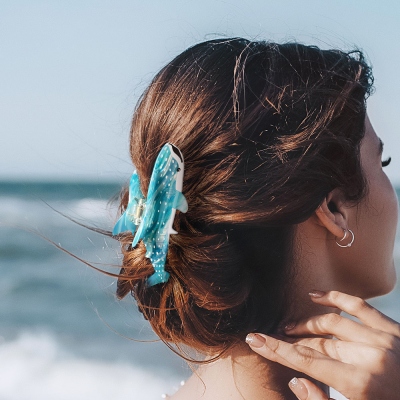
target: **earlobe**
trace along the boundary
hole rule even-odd
[[[315,214],[320,225],[326,228],[330,233],[336,237],[341,239],[344,235],[347,229],[347,224],[345,219],[340,212],[335,210],[328,206],[329,199],[325,198],[321,205],[316,209]]]

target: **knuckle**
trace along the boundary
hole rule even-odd
[[[379,332],[377,336],[376,342],[382,350],[383,351],[388,351],[386,350],[395,351],[400,348],[399,347],[399,339],[394,336],[390,334]]]
[[[370,377],[374,375],[383,376],[390,370],[393,368],[393,358],[391,350],[387,350],[380,348],[370,348],[364,352],[364,358],[363,367],[370,375]]]
[[[380,349],[374,349],[373,352],[373,359],[375,360],[374,365],[374,370],[376,373],[380,373],[384,371],[389,355],[387,351]]]
[[[369,304],[367,302],[360,298],[354,298],[351,304],[350,303],[349,311],[356,314],[361,312],[365,310],[370,308]]]
[[[371,383],[372,377],[370,373],[366,371],[353,371],[352,377],[351,381],[346,382],[345,387],[343,391],[347,394],[349,398],[362,399],[368,399],[368,393]],[[356,388],[354,385],[354,382],[357,382]]]
[[[272,361],[278,361],[282,355],[283,350],[281,344],[278,340],[273,343],[270,343],[269,341],[268,345],[267,345],[270,351],[270,355],[268,358]]]
[[[391,335],[387,334],[385,340],[385,345],[386,349],[390,350],[394,350],[398,348],[398,339],[395,337]]]
[[[277,362],[279,357],[278,358],[278,354],[274,351],[268,351],[268,355],[267,358],[272,361]]]
[[[299,348],[297,354],[298,360],[300,365],[305,366],[303,367],[308,367],[312,365],[314,360],[313,353],[313,351],[309,348],[305,347],[303,348]]]
[[[327,340],[328,339],[322,338],[318,338],[318,340],[316,342],[316,349],[321,352],[325,353],[329,344]]]
[[[279,340],[276,340],[272,341],[268,341],[268,347],[275,353],[279,353],[281,347],[280,342]]]
[[[320,349],[324,349],[325,350],[329,345],[329,341],[327,339],[323,338],[318,338],[318,346]]]
[[[325,314],[325,315],[321,317],[321,324],[322,328],[329,328],[340,323],[341,319],[341,318],[338,314],[332,313],[328,313],[330,314]]]
[[[322,338],[318,340],[318,345],[314,347],[314,349],[325,355],[326,355],[335,359],[339,359],[341,358],[339,350],[340,345],[340,341],[334,341]]]
[[[337,291],[331,291],[329,294],[330,300],[334,302],[335,304],[337,301],[340,297],[341,293]]]

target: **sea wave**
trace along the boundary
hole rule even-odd
[[[110,223],[115,220],[116,212],[116,206],[111,203],[107,200],[88,198],[69,200],[55,200],[48,203],[44,201],[36,199],[34,200],[15,197],[0,196],[0,224],[7,227],[18,226],[28,226],[33,227],[58,226],[72,223],[67,217],[86,223]]]
[[[85,400],[89,399],[104,400],[119,398],[138,400],[153,400],[160,399],[163,392],[174,393],[182,383],[181,377],[155,374],[138,366],[124,362],[110,362],[73,356],[62,349],[55,336],[47,332],[36,333],[30,332],[21,332],[17,338],[11,341],[0,341],[0,359],[7,361],[0,364],[0,373],[2,378],[0,382],[0,400]],[[337,400],[347,399],[332,389],[331,393]]]
[[[157,375],[136,365],[120,362],[111,362],[74,356],[64,351],[61,347],[55,336],[48,333],[21,332],[19,336],[12,341],[0,341],[0,357],[3,361],[0,365],[0,399],[5,400],[85,400],[89,399],[104,400],[119,398],[138,400],[151,400],[160,399],[163,392],[174,392],[179,384],[179,377]]]

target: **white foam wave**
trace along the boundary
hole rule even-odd
[[[88,198],[72,202],[69,208],[71,212],[75,213],[77,215],[81,218],[89,220],[94,220],[107,218],[108,220],[116,215],[116,207],[111,206],[108,201],[104,200],[94,199]]]
[[[108,362],[97,360],[78,358],[65,352],[54,337],[47,333],[31,333],[25,332],[13,341],[2,341],[0,345],[0,399],[5,400],[84,400],[92,399],[101,400],[117,399],[148,400],[160,399],[163,392],[171,392],[175,390],[171,381],[178,382],[178,378],[173,378],[165,376],[158,376],[137,366],[120,362]]]
[[[37,226],[49,225],[58,226],[72,223],[68,219],[61,216],[51,208],[69,217],[82,221],[87,224],[94,223],[109,223],[115,219],[117,213],[116,208],[109,204],[107,200],[87,198],[77,200],[57,201],[53,201],[49,203],[50,207],[44,202],[40,200],[29,200],[18,198],[0,196],[0,224],[9,225]]]
[[[35,333],[23,332],[13,341],[0,341],[0,400],[102,400],[119,399],[142,400],[155,400],[160,399],[163,392],[174,393],[180,384],[178,377],[158,376],[137,366],[125,363],[109,362],[74,357],[62,350],[56,339],[48,333]],[[332,389],[331,394],[338,400],[347,399]]]

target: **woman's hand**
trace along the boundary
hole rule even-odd
[[[304,336],[298,339],[279,340],[270,336],[259,334],[250,334],[246,340],[252,349],[263,357],[304,373],[335,389],[351,400],[391,400],[400,399],[400,325],[371,306],[362,299],[336,291],[326,292],[313,291],[309,294],[314,302],[328,307],[334,307],[358,318],[361,323],[359,323],[334,313],[317,316],[287,327],[286,334],[292,336]],[[307,379],[294,379],[288,385],[300,400],[326,400],[327,396]],[[321,336],[332,335],[338,340],[319,337],[311,338],[303,338],[312,335]]]

